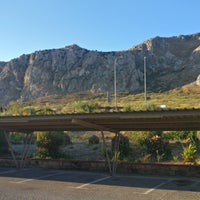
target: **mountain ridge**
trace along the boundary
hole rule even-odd
[[[77,92],[90,91],[95,93],[102,92],[108,92],[112,93],[114,89],[114,66],[116,67],[117,81],[117,91],[128,91],[132,93],[142,92],[144,87],[144,56],[147,60],[147,90],[151,92],[165,91],[185,85],[195,81],[200,73],[200,33],[176,36],[166,38],[164,37],[158,37],[152,38],[127,50],[119,51],[104,52],[84,49],[75,44],[67,46],[63,48],[44,50],[21,56],[8,62],[0,62],[0,103],[6,103],[12,100],[28,100],[44,96],[57,95],[64,95]]]

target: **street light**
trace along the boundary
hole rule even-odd
[[[146,56],[144,56],[144,96],[145,106],[147,103],[147,93],[146,80]]]
[[[114,91],[115,105],[115,111],[117,111],[117,80],[116,67],[118,59],[119,58],[123,58],[123,56],[118,56],[120,57],[116,57],[114,61]]]

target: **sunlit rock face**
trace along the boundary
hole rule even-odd
[[[44,96],[55,95],[65,95],[71,93],[91,91],[94,92],[113,92],[114,82],[114,68],[116,71],[116,79],[117,91],[134,93],[143,92],[144,84],[144,57],[146,57],[146,66],[147,88],[148,92],[153,92],[164,91],[185,85],[196,80],[196,84],[200,86],[200,79],[198,76],[200,73],[200,34],[195,34],[191,35],[183,35],[169,38],[157,37],[150,39],[142,43],[127,50],[121,51],[107,52],[93,51],[82,48],[76,45],[67,46],[63,48],[38,51],[28,55],[23,55],[8,62],[0,62],[0,103],[5,103],[12,100],[23,99],[28,100]]]

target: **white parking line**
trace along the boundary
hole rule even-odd
[[[0,175],[2,175],[16,172],[18,170],[10,170],[8,171],[0,172]]]
[[[0,176],[1,175],[12,173],[18,172],[19,170],[15,169],[13,170],[11,170],[0,172]],[[20,171],[26,171],[31,169],[21,169]]]
[[[93,181],[82,185],[75,188],[79,189],[83,188],[91,184],[97,183],[107,179],[111,178],[111,176],[109,176],[99,179]]]
[[[172,179],[169,180],[164,182],[163,182],[150,189],[143,193],[144,194],[148,194],[159,188],[164,185],[172,181]]]
[[[19,184],[27,182],[31,182],[32,181],[41,179],[55,176],[64,174],[67,172],[60,172],[58,173],[50,174],[42,176],[31,178],[33,179],[26,179],[19,181],[10,181],[11,183],[15,183]]]

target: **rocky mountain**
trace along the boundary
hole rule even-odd
[[[39,51],[33,53],[28,55],[23,55],[8,62],[0,62],[0,103],[3,103],[19,99],[28,100],[44,96],[55,95],[65,95],[70,93],[74,93],[82,91],[103,92],[113,92],[114,78],[114,66],[116,67],[117,81],[117,91],[128,91],[132,93],[142,92],[144,83],[144,56],[146,59],[147,91],[152,92],[163,91],[182,86],[195,81],[200,73],[200,33],[195,34],[177,36],[168,38],[158,37],[150,39],[130,49],[122,51],[109,52],[91,51],[80,47],[76,45],[67,46],[63,48]]]

